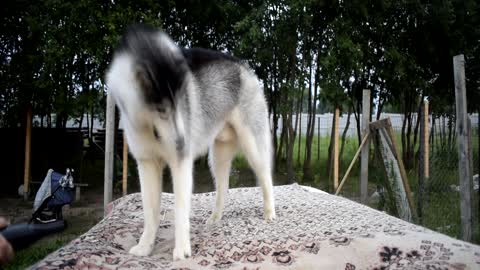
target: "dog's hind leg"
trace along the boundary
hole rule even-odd
[[[214,144],[211,148],[209,152],[209,162],[212,173],[215,179],[216,189],[216,200],[214,209],[209,219],[207,220],[207,224],[211,224],[217,222],[221,219],[224,206],[226,193],[228,192],[229,182],[229,175],[231,167],[231,163],[237,149],[235,138],[231,140],[227,141],[216,140]]]
[[[252,128],[250,126],[243,124],[238,124],[234,126],[240,146],[257,177],[263,193],[264,211],[264,216],[267,221],[271,221],[276,217],[275,213],[272,176],[272,162],[270,133],[267,120],[266,125],[261,127],[254,133]]]
[[[163,161],[149,160],[138,160],[138,168],[140,179],[144,218],[144,230],[138,244],[130,249],[129,253],[139,256],[146,256],[150,254],[153,249],[160,220],[160,209],[162,186],[162,174],[165,164]]]

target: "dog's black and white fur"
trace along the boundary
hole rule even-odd
[[[216,202],[214,210],[207,223],[212,223],[221,219],[225,198],[227,192],[231,162],[238,149],[242,150],[257,177],[263,192],[265,219],[269,221],[275,218],[274,202],[271,171],[272,167],[271,138],[266,101],[258,79],[246,64],[233,57],[217,52],[201,49],[181,49],[162,31],[146,26],[132,26],[126,31],[114,56],[106,76],[109,94],[113,95],[116,103],[120,109],[125,132],[130,151],[137,161],[140,180],[144,214],[144,230],[138,244],[130,249],[130,253],[141,256],[149,255],[152,251],[160,219],[160,197],[162,190],[162,172],[166,165],[170,166],[175,197],[175,247],[173,253],[173,259],[182,259],[191,255],[189,228],[189,217],[192,188],[192,173],[194,159],[209,151],[209,159],[212,172],[216,181]]]

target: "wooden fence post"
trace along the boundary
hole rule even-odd
[[[24,173],[23,196],[25,201],[28,200],[28,196],[30,179],[30,173],[31,151],[31,141],[32,125],[33,109],[31,105],[28,105],[26,119],[26,126],[25,147],[24,172]]]
[[[339,108],[335,108],[334,136],[334,143],[333,172],[334,190],[336,191],[338,187],[339,183],[339,131]]]
[[[361,201],[363,204],[367,203],[368,193],[368,170],[369,156],[370,144],[368,140],[365,145],[362,149],[361,156],[361,165],[360,188],[360,193]],[[369,131],[370,113],[370,90],[366,89],[363,90],[362,119],[361,125],[362,129],[361,130],[362,134],[361,135],[363,139],[367,135]]]
[[[124,197],[127,193],[127,187],[128,167],[128,146],[125,134],[125,128],[123,131],[123,161],[122,180],[122,194]]]
[[[469,138],[467,106],[465,78],[465,71],[464,66],[465,64],[464,55],[453,56],[456,107],[456,129],[458,141],[459,167],[460,198],[462,233],[462,239],[466,241],[471,241],[472,237],[472,174],[469,153]]]
[[[107,93],[106,118],[105,148],[105,153],[104,176],[104,214],[106,214],[108,204],[112,201],[113,195],[113,181],[114,143],[115,121],[115,104],[112,95],[109,93]]]
[[[429,176],[429,105],[427,100],[425,100],[419,120],[420,120],[420,148],[419,185],[417,195],[417,212],[419,219],[420,224],[422,224],[423,210],[424,206],[424,202],[427,201],[426,196],[425,189]]]

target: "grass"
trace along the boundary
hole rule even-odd
[[[56,250],[60,248],[79,236],[84,233],[98,222],[98,219],[90,217],[75,217],[73,216],[68,218],[67,228],[63,232],[42,238],[42,239],[36,242],[27,248],[19,251],[15,255],[15,259],[10,263],[6,265],[1,269],[9,270],[20,269],[24,269],[30,266]]]

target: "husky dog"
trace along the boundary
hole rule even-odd
[[[231,162],[238,149],[242,150],[257,177],[263,193],[264,216],[267,221],[274,220],[275,214],[271,171],[272,167],[271,138],[266,101],[258,80],[252,71],[246,64],[231,56],[217,52],[203,49],[181,49],[162,31],[146,26],[137,25],[128,28],[121,40],[108,70],[106,77],[108,88],[120,110],[126,136],[132,154],[137,161],[140,180],[144,215],[144,230],[138,244],[130,249],[130,253],[140,256],[148,256],[154,247],[156,233],[159,226],[160,200],[162,189],[162,172],[167,164],[170,168],[173,182],[175,215],[175,247],[173,251],[174,260],[183,259],[191,255],[189,220],[192,188],[192,173],[194,160],[208,151],[210,167],[216,183],[216,202],[212,214],[207,221],[208,224],[219,221],[224,207],[225,195],[228,190]]]

